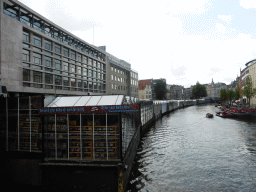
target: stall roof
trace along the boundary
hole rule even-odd
[[[50,102],[47,106],[48,107],[61,107],[80,106],[94,106],[113,105],[122,105],[124,101],[124,95],[105,95],[101,96],[71,96],[63,97],[65,96],[57,97]]]

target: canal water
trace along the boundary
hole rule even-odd
[[[226,119],[216,116],[214,112],[219,110],[213,105],[202,105],[200,106],[193,106],[177,110],[163,117],[156,122],[143,137],[136,156],[133,169],[127,190],[132,192],[139,191],[143,192],[178,191],[256,191],[256,117],[253,119]],[[207,112],[214,113],[214,119],[206,118]]]

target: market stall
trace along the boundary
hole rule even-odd
[[[122,119],[121,114],[126,112],[131,113],[139,111],[139,105],[135,104],[124,104],[127,103],[124,95],[107,95],[103,96],[84,96],[62,97],[57,97],[45,107],[40,108],[38,113],[42,115],[44,127],[44,151],[47,159],[82,159],[80,160],[91,159],[95,160],[99,159],[103,159],[107,160],[112,159],[120,159],[122,154]]]

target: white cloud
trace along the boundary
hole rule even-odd
[[[232,19],[232,15],[218,15],[218,18],[221,20],[227,22],[225,23],[230,23],[230,22]]]
[[[193,14],[200,14],[206,12],[208,7],[208,2],[209,4],[210,0],[198,0],[194,1],[188,0],[180,0],[178,1],[167,1],[168,3],[168,14],[176,15],[179,14],[183,13],[186,14],[192,13]]]
[[[227,28],[227,27],[220,23],[216,23],[216,27],[217,31],[224,34],[225,32],[226,34]]]
[[[246,9],[255,8],[256,8],[256,1],[254,0],[240,0],[239,3],[240,1],[240,6],[241,6]]]

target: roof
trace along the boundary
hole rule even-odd
[[[80,106],[94,106],[113,105],[122,105],[124,102],[126,100],[124,95],[104,95],[102,96],[65,96],[67,97],[62,96],[54,98],[47,106],[48,107],[61,107]]]

